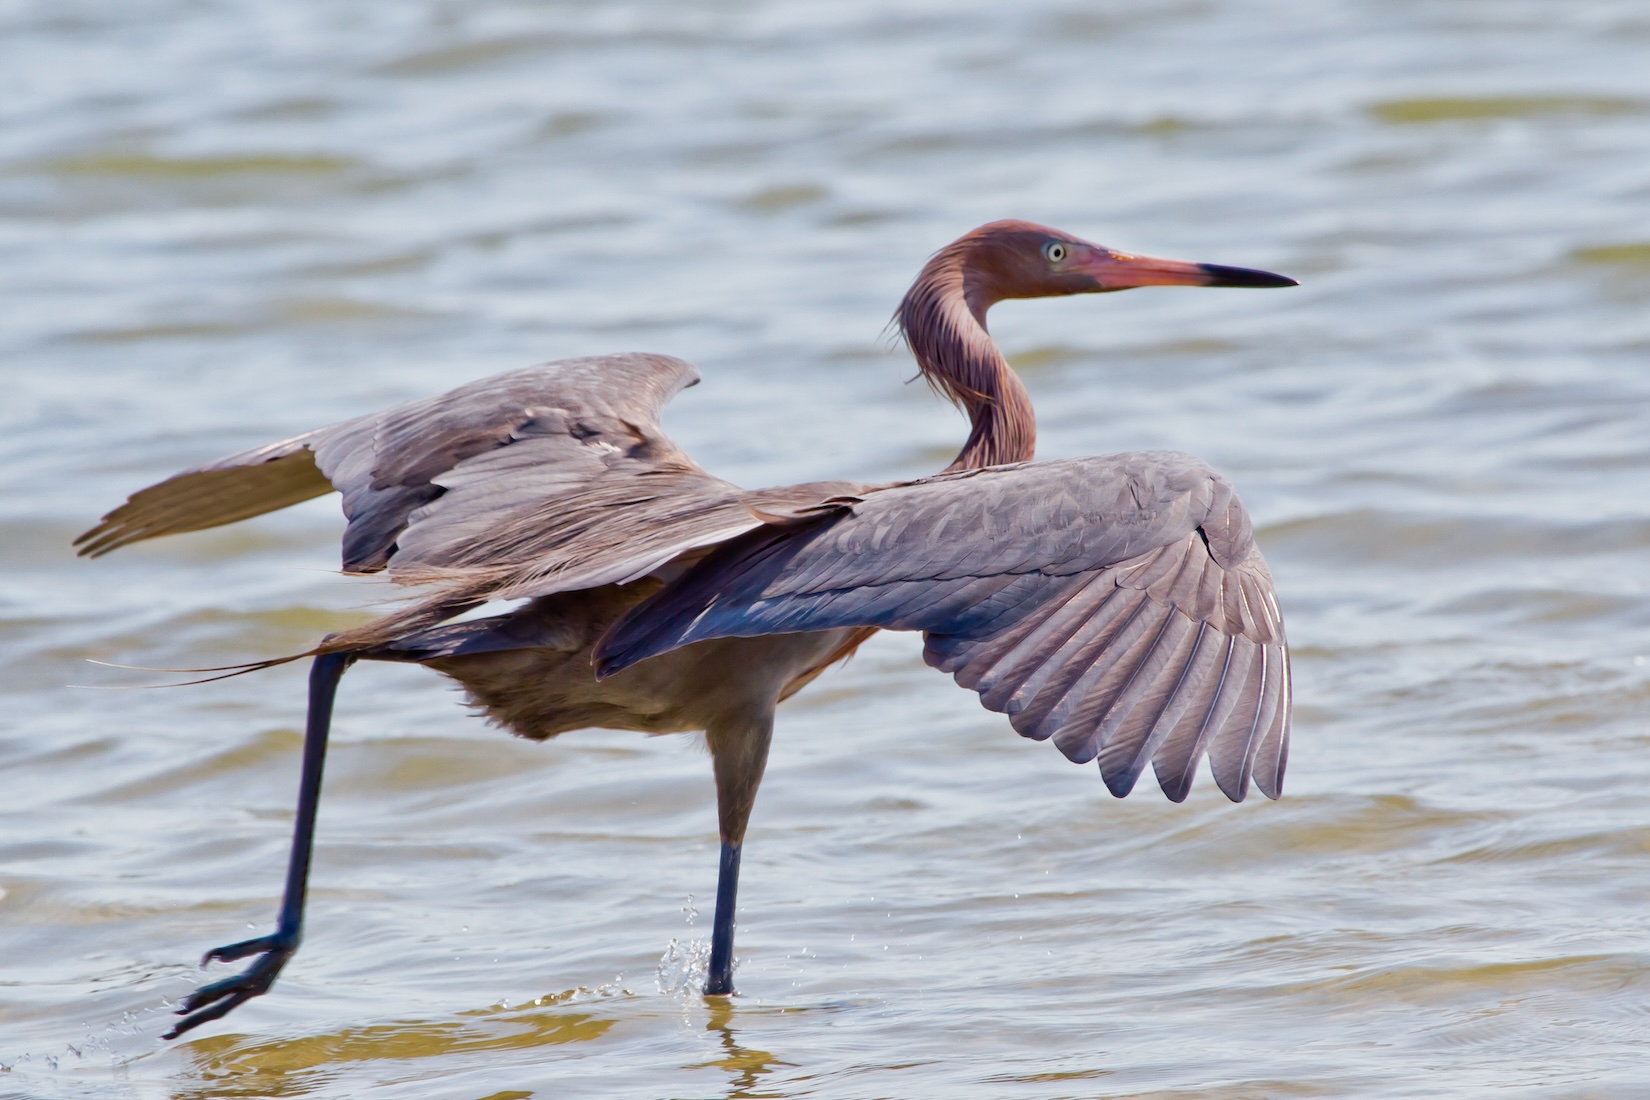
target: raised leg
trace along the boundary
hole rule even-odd
[[[743,837],[764,771],[771,737],[773,715],[772,702],[732,717],[729,721],[712,725],[706,732],[716,776],[721,844],[721,853],[711,955],[704,992],[706,996],[732,995],[733,947],[738,880]]]
[[[163,1036],[172,1040],[206,1022],[223,1017],[244,1002],[266,992],[299,945],[317,809],[334,699],[339,681],[355,655],[351,654],[324,654],[313,661],[309,683],[309,700],[299,797],[284,894],[276,929],[272,934],[212,949],[203,958],[202,965],[214,960],[232,961],[254,955],[260,957],[241,973],[197,989],[184,1002],[177,1014],[185,1017]]]

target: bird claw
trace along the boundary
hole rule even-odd
[[[283,951],[289,955],[296,948],[296,944],[292,939],[277,932],[268,936],[259,937],[211,949],[202,958],[202,967],[213,961],[234,961],[251,955],[276,951]]]
[[[212,949],[203,957],[203,965],[213,960],[230,961],[257,954],[261,956],[241,973],[200,987],[185,999],[177,1014],[185,1017],[163,1036],[166,1040],[174,1039],[204,1023],[221,1018],[246,1001],[267,992],[297,946],[296,938],[278,933]]]

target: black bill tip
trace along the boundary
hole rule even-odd
[[[1205,286],[1220,287],[1276,288],[1300,285],[1297,281],[1289,277],[1256,269],[1204,263],[1199,265],[1208,278]]]

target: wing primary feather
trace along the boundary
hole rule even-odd
[[[1218,659],[1218,675],[1210,668],[1210,681],[1188,698],[1186,706],[1170,735],[1165,740],[1153,760],[1161,788],[1172,801],[1181,802],[1187,797],[1206,741],[1209,721],[1218,705],[1229,676],[1234,649],[1234,639],[1222,635],[1211,626],[1206,629],[1224,640],[1224,652]]]
[[[1242,631],[1245,635],[1262,644],[1272,641],[1270,625],[1263,605],[1257,606],[1256,595],[1252,590],[1253,578],[1246,575],[1240,575],[1237,585],[1240,606],[1242,607]]]
[[[1270,710],[1276,706],[1275,678],[1268,675],[1269,654],[1266,647],[1239,643],[1251,653],[1238,696],[1228,720],[1211,737],[1209,747],[1211,770],[1222,791],[1234,802],[1241,802],[1246,797],[1251,773],[1253,753],[1272,716]],[[1254,667],[1258,655],[1259,669]]]
[[[1245,633],[1242,587],[1239,577],[1234,573],[1223,570],[1220,607],[1225,619],[1227,633],[1236,635]]]
[[[1106,715],[1158,639],[1173,609],[1147,599],[1143,600],[1128,624],[1115,634],[1110,644],[1100,650],[1044,721],[1055,728],[1054,743],[1075,763],[1087,763],[1098,754],[1100,744],[1093,735],[1095,728]]]
[[[1254,647],[1237,637],[1228,637],[1225,659],[1220,679],[1201,724],[1196,733],[1183,781],[1188,792],[1195,775],[1196,761],[1204,755],[1212,739],[1225,725],[1240,702],[1248,687],[1247,672]],[[1241,790],[1233,801],[1241,801]]]
[[[1079,680],[1051,716],[1066,712],[1054,737],[1055,744],[1073,761],[1084,762],[1100,757],[1100,768],[1109,788],[1115,789],[1116,768],[1107,761],[1113,731],[1133,712],[1149,690],[1155,669],[1160,669],[1171,653],[1162,644],[1177,616],[1173,609],[1153,602],[1151,618],[1142,618],[1146,632],[1120,652],[1114,647],[1102,653],[1086,675]]]
[[[320,432],[316,431],[241,453],[186,471],[132,494],[126,502],[106,514],[99,524],[74,540],[82,556],[97,557],[136,541],[171,534],[207,529],[275,510],[331,491],[332,486],[315,466],[309,444]]]
[[[1172,763],[1177,757],[1173,736],[1187,712],[1199,698],[1203,682],[1214,674],[1217,662],[1214,649],[1208,642],[1222,635],[1206,622],[1199,622],[1194,635],[1192,647],[1184,662],[1160,713],[1146,737],[1140,753],[1142,760],[1151,759],[1160,785],[1171,799],[1178,801],[1185,799],[1183,790],[1178,800],[1166,784]]]
[[[1198,577],[1192,607],[1188,608],[1189,613],[1205,620],[1212,620],[1220,613],[1221,604],[1222,580],[1225,572],[1206,551],[1204,557],[1206,563]]]
[[[1100,748],[1099,765],[1109,789],[1120,798],[1131,792],[1155,749],[1172,725],[1161,722],[1184,677],[1199,634],[1190,619],[1177,612],[1166,618],[1163,633],[1148,658],[1152,665],[1142,664],[1140,674],[1112,708],[1096,735]],[[1166,676],[1178,661],[1179,668]]]
[[[1280,797],[1287,752],[1289,715],[1291,700],[1290,664],[1287,649],[1280,645],[1276,647],[1276,654],[1272,664],[1278,683],[1278,704],[1256,754],[1253,776],[1255,784],[1267,798],[1275,800]]]
[[[1244,782],[1246,786],[1275,762],[1262,755],[1275,722],[1278,710],[1284,704],[1284,682],[1280,666],[1283,660],[1281,653],[1274,646],[1266,646],[1261,649],[1264,667],[1261,703],[1245,754]],[[1255,785],[1264,793],[1265,788],[1258,780]]]
[[[222,495],[219,491],[196,492],[174,496],[183,486],[173,486],[169,491],[143,503],[141,508],[131,508],[133,502],[111,513],[111,517],[128,508],[133,510],[112,524],[108,521],[77,539],[74,545],[84,545],[80,553],[85,556],[99,556],[133,542],[187,530],[189,522],[185,517],[205,510],[204,506],[211,503]],[[258,509],[243,506],[232,510],[238,512],[246,509],[248,515],[257,514]],[[200,471],[203,480],[213,474],[229,471]],[[100,531],[105,533],[94,541],[86,541]],[[233,522],[232,518],[218,521],[213,524]],[[152,491],[163,489],[169,483],[163,483]],[[178,480],[191,477],[180,474]]]

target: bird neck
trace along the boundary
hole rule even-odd
[[[961,263],[948,261],[943,253],[926,268],[903,300],[898,317],[901,330],[928,384],[968,414],[972,428],[966,444],[945,472],[1032,460],[1035,449],[1035,414],[1030,395],[989,335],[984,314],[997,299],[986,283],[972,285]]]

